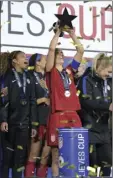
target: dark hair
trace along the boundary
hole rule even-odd
[[[32,55],[29,60],[29,65],[28,70],[32,70],[31,71],[35,69],[36,61],[37,61],[37,57],[38,57],[38,61],[42,60],[41,59],[41,54],[36,53]]]
[[[10,53],[8,52],[3,52],[5,53],[0,53],[0,76],[6,75],[5,74],[10,67],[9,60],[8,61]]]
[[[59,51],[59,50],[57,47],[55,50],[55,59],[57,55]]]
[[[55,55],[54,66],[55,66],[56,61],[56,57],[59,51],[59,49],[57,47],[55,50]]]
[[[13,59],[16,59],[18,55],[18,54],[23,53],[25,52],[22,51],[12,51],[9,56],[9,62],[11,67],[12,67],[12,63]]]
[[[37,53],[36,53],[32,55],[29,60],[29,66],[30,66],[34,67],[36,63]]]

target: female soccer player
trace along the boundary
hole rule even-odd
[[[11,165],[12,167],[12,177],[15,178],[21,178],[22,176],[22,172],[24,168],[26,160],[28,147],[28,143],[30,138],[30,132],[32,137],[35,137],[37,132],[33,123],[37,121],[36,114],[36,101],[34,93],[35,93],[34,86],[32,82],[32,80],[26,71],[26,70],[28,66],[28,62],[24,53],[25,52],[19,51],[14,51],[10,54],[9,58],[10,64],[12,68],[11,71],[9,71],[7,76],[4,82],[5,86],[3,86],[8,88],[8,92],[6,96],[4,98],[4,107],[2,111],[3,116],[0,121],[1,125],[1,131],[4,132],[3,149],[3,160],[2,177],[4,178],[8,178],[9,176],[9,169]]]
[[[2,113],[3,113],[4,105],[4,100],[5,94],[6,96],[8,91],[7,88],[4,88],[4,81],[6,77],[9,66],[8,58],[9,54],[8,52],[3,52],[5,53],[0,53],[0,120],[4,117]],[[3,160],[2,159],[3,155],[2,157],[2,133],[0,130],[0,178],[1,176],[1,172],[2,168],[1,170],[2,162]]]
[[[0,55],[0,111],[2,111],[2,108],[4,104],[4,96],[7,95],[7,88],[4,88],[4,81],[7,75],[8,70],[9,68],[9,64],[8,57],[10,53],[6,52],[2,53]],[[2,117],[2,115],[0,115],[0,120]],[[0,112],[1,114],[3,113],[1,112]]]
[[[65,69],[63,69],[64,57],[64,55],[61,49],[56,49],[56,48],[61,31],[59,28],[51,41],[49,48],[49,50],[46,67],[46,71],[50,73],[50,91],[52,108],[52,112],[49,120],[48,127],[48,145],[52,147],[52,172],[55,177],[59,176],[58,165],[58,135],[57,130],[58,128],[73,127],[81,127],[81,122],[79,116],[78,116],[76,111],[81,109],[80,108],[79,99],[77,95],[77,91],[75,87],[74,82],[72,71],[72,69],[76,70],[79,66],[83,56],[84,51],[83,47],[77,38],[73,30],[67,30],[67,31],[75,44],[76,44],[76,48],[77,52],[73,59],[71,66]]]
[[[112,86],[110,81],[108,78],[110,73],[111,75],[112,71],[112,58],[108,57],[104,54],[98,54],[93,60],[93,67],[91,71],[86,75],[82,77],[77,88],[81,91],[80,96],[82,112],[81,113],[81,117],[83,124],[84,127],[88,127],[89,129],[89,137],[90,149],[92,146],[92,150],[90,154],[90,162],[91,166],[97,165],[100,166],[103,172],[103,176],[110,176],[110,171],[108,171],[108,167],[109,167],[109,169],[112,164],[111,140],[108,124],[109,117],[112,110],[112,103],[111,105],[112,99]]]
[[[26,164],[25,175],[27,177],[33,176],[35,171],[36,165],[37,156],[38,158],[40,155],[40,151],[42,146],[42,142],[43,140],[45,145],[42,149],[42,152],[40,164],[39,168],[37,168],[36,175],[38,177],[46,177],[47,173],[47,162],[50,151],[50,147],[48,145],[47,147],[46,136],[46,132],[47,122],[49,115],[50,110],[50,106],[49,91],[47,87],[46,80],[45,65],[46,67],[46,57],[45,55],[41,55],[36,53],[37,54],[32,55],[29,61],[29,69],[33,69],[32,71],[32,75],[35,85],[35,91],[37,102],[37,116],[36,114],[37,120],[39,125],[38,126],[37,134],[36,138],[32,139],[31,147],[27,165]]]

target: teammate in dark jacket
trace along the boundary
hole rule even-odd
[[[1,113],[3,105],[3,101],[4,99],[3,98],[4,96],[7,92],[7,88],[4,88],[4,79],[6,78],[8,69],[9,69],[9,64],[8,59],[9,53],[6,52],[2,53],[0,55],[0,118],[2,118],[2,114],[1,116],[2,112]]]
[[[34,176],[34,174],[36,166],[36,161],[39,156],[41,148],[42,147],[42,153],[40,163],[40,165],[36,172],[36,176],[39,177],[46,177],[47,173],[47,162],[50,151],[50,147],[48,145],[47,147],[46,138],[46,133],[47,121],[49,116],[50,110],[50,106],[49,91],[47,87],[47,83],[45,70],[46,62],[46,57],[45,55],[41,55],[36,53],[37,54],[32,55],[29,61],[29,67],[30,69],[34,68],[31,72],[34,81],[35,87],[35,91],[37,102],[37,111],[36,116],[38,120],[39,123],[37,131],[37,136],[32,141],[30,152],[30,153],[26,167],[25,172],[25,177],[29,177]],[[43,148],[42,145],[42,141],[46,142]]]
[[[112,111],[109,116],[108,125],[111,137],[111,146],[112,144]],[[112,73],[110,73],[110,74],[107,80],[108,80],[109,84],[111,88],[111,93],[112,91]]]
[[[7,52],[3,52],[5,53],[0,53],[0,118],[2,118],[2,113],[4,102],[4,96],[7,95],[7,88],[4,88],[4,80],[6,76],[6,74],[8,70],[9,67],[8,58],[9,53]],[[0,130],[0,178],[1,176],[1,172],[2,160],[3,162],[2,157],[2,133]]]
[[[10,54],[9,59],[10,63],[12,67],[11,71],[8,74],[4,82],[4,87],[8,87],[8,92],[7,96],[4,97],[4,108],[2,111],[2,116],[3,116],[0,121],[1,123],[1,131],[5,133],[4,137],[3,150],[3,161],[2,178],[8,178],[9,176],[9,167],[12,166],[12,177],[15,178],[21,178],[22,176],[22,171],[24,168],[26,158],[27,154],[28,144],[30,133],[31,131],[31,137],[35,137],[37,132],[36,132],[34,124],[37,120],[36,115],[36,103],[34,86],[32,81],[29,75],[25,70],[28,66],[28,62],[24,53],[20,51],[15,51]]]
[[[106,163],[109,168],[112,164],[112,159],[110,134],[109,132],[108,125],[109,115],[112,110],[112,102],[111,97],[112,99],[111,87],[110,83],[111,84],[107,78],[112,71],[112,58],[108,57],[103,54],[98,54],[94,60],[93,69],[93,70],[86,75],[82,77],[81,81],[79,82],[78,89],[81,91],[80,96],[81,103],[82,109],[81,117],[83,124],[83,126],[89,128],[89,141],[91,146],[90,147],[92,146],[93,150],[90,155],[90,163],[92,166],[97,165],[101,166],[103,173],[104,176],[109,176],[110,173],[109,173],[104,169]]]

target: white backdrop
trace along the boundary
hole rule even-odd
[[[112,34],[109,32],[113,30],[111,29],[112,21],[112,13],[109,9],[105,11],[101,16],[100,11],[107,6],[113,2],[111,1],[107,1],[91,2],[85,3],[82,1],[60,1],[63,4],[60,6],[55,5],[60,2],[58,1],[43,1],[37,2],[39,1],[32,1],[31,5],[29,1],[17,2],[5,2],[4,0],[2,7],[3,12],[1,14],[1,26],[2,24],[1,33],[1,40],[2,46],[1,50],[4,51],[10,50],[9,51],[20,49],[28,53],[40,52],[41,53],[47,54],[47,49],[49,46],[50,41],[54,33],[48,31],[52,25],[58,19],[53,15],[58,13],[59,7],[63,6],[70,6],[74,13],[78,16],[73,22],[73,26],[75,27],[77,36],[81,36],[85,39],[81,40],[81,41],[86,51],[85,53],[85,57],[93,57],[99,51],[106,51],[109,55],[112,50]],[[66,56],[70,56],[74,55],[74,47],[71,43],[71,39],[67,38],[60,38],[59,41],[62,44],[58,47],[65,48],[64,53]],[[90,37],[85,37],[93,34],[94,39],[100,38],[100,42],[96,39],[94,43],[93,40],[89,40]],[[38,34],[37,36],[33,36],[33,34],[30,34],[27,27],[29,22],[30,29],[32,33]],[[21,17],[13,17],[9,18],[11,14],[21,15]],[[42,23],[44,27],[42,34],[38,35],[42,30]],[[15,34],[15,30],[17,32],[21,32],[24,34]],[[93,17],[93,15],[100,15],[99,17]],[[69,14],[72,11],[68,8]],[[88,8],[93,7],[91,11]],[[89,48],[86,47],[90,44]],[[8,20],[11,23],[7,23]],[[63,12],[64,7],[61,11]],[[94,23],[93,25],[93,21],[95,21]]]

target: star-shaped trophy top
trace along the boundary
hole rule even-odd
[[[63,28],[68,27],[72,29],[73,29],[72,20],[73,20],[78,16],[70,15],[69,14],[67,8],[65,8],[63,14],[62,15],[56,14],[55,15],[58,19],[60,22],[60,27],[65,27]]]

